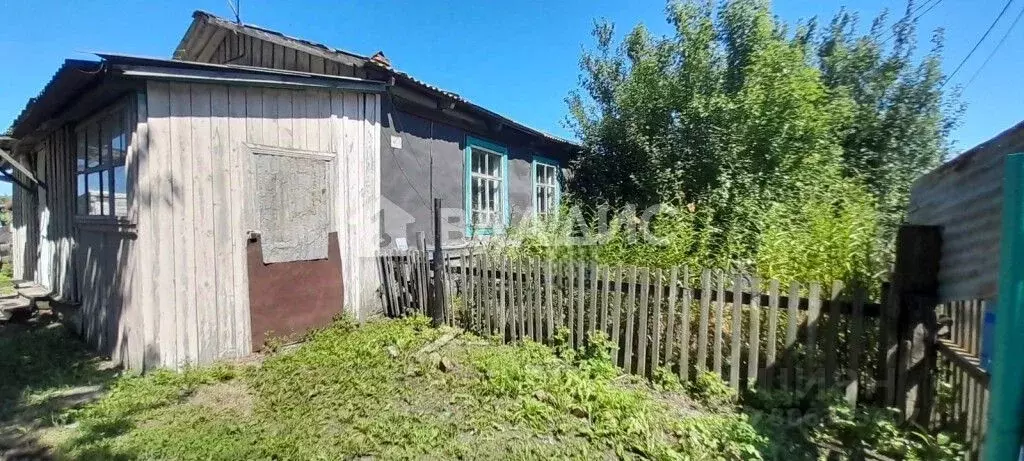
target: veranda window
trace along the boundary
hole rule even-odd
[[[469,171],[467,175],[468,189],[467,197],[469,222],[467,227],[470,234],[487,234],[504,227],[507,207],[507,187],[506,174],[507,152],[501,147],[484,141],[472,139],[468,143],[467,162]]]
[[[533,164],[534,176],[534,206],[535,212],[538,217],[545,217],[558,210],[560,194],[558,179],[558,168],[556,163],[552,161],[535,157]]]
[[[76,166],[77,180],[76,203],[76,213],[80,215],[122,217],[127,216],[127,202],[126,191],[127,181],[125,163],[127,148],[130,143],[129,114],[125,103],[104,112],[80,125],[75,131],[77,157]]]

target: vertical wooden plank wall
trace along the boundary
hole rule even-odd
[[[293,90],[149,81],[145,118],[140,114],[139,132],[146,134],[137,177],[139,252],[139,264],[149,276],[137,278],[137,292],[149,294],[133,298],[141,305],[147,365],[175,367],[248,354],[252,349],[248,310],[248,285],[245,254],[246,232],[255,229],[247,191],[248,155],[262,147],[336,154],[335,216],[345,276],[346,306],[363,317],[380,306],[374,294],[380,283],[373,257],[379,231],[374,210],[379,209],[379,96],[319,90]]]

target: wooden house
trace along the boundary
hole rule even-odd
[[[407,245],[419,232],[430,233],[428,197],[439,197],[458,215],[447,217],[461,232],[443,237],[451,244],[502,231],[522,216],[550,212],[558,206],[563,168],[575,145],[524,126],[393,69],[383,56],[364,57],[198,12],[171,60],[104,54],[97,60],[67,60],[14,122],[9,136],[0,140],[0,173],[16,184],[13,200],[13,265],[24,299],[0,302],[0,310],[36,299],[67,307],[68,317],[89,343],[129,369],[174,368],[246,355],[262,346],[268,335],[294,335],[325,324],[342,311],[364,318],[380,311],[379,279],[373,257],[379,247]]]

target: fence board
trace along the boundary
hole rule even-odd
[[[832,285],[830,298],[832,302],[830,303],[824,335],[824,346],[823,351],[825,355],[824,378],[825,385],[830,385],[834,383],[837,365],[837,346],[836,342],[839,335],[840,322],[839,313],[839,301],[843,288],[842,282],[838,281],[834,281]]]
[[[848,336],[848,341],[850,349],[849,364],[847,375],[849,382],[846,387],[846,401],[852,406],[856,406],[860,390],[860,363],[862,351],[864,347],[863,306],[865,295],[864,288],[858,287],[854,290],[853,303],[853,315],[851,319],[850,331]]]
[[[684,266],[683,273],[682,309],[681,324],[681,332],[679,342],[679,375],[682,380],[686,381],[689,377],[690,341],[691,334],[690,327],[690,317],[692,293],[689,287],[689,283],[690,277],[689,272],[689,268]],[[704,329],[706,337],[706,326]]]
[[[483,254],[481,260],[482,305],[481,316],[482,331],[486,336],[490,336],[493,330],[492,317],[492,313],[495,307],[494,302],[492,282],[493,278],[493,264],[492,257],[487,254]]]
[[[591,262],[589,267],[590,273],[590,285],[588,291],[590,294],[589,300],[588,323],[588,331],[591,333],[598,330],[597,323],[597,310],[599,293],[598,282],[599,277],[597,264],[595,262]]]
[[[768,335],[766,345],[766,361],[765,365],[766,369],[764,380],[763,387],[768,388],[774,385],[777,365],[777,353],[778,345],[777,338],[779,307],[779,280],[772,279],[769,283],[769,292]]]
[[[637,375],[646,376],[647,366],[647,351],[649,335],[648,327],[649,313],[649,288],[651,280],[651,271],[644,267],[641,271],[641,283],[639,289],[640,296],[638,318],[637,333],[637,358],[636,362],[637,368]]]
[[[509,306],[511,293],[510,286],[511,282],[510,273],[510,261],[508,257],[504,257],[501,268],[502,274],[501,279],[499,304],[500,304],[500,334],[503,342],[505,342],[511,333],[506,333],[510,330],[511,324],[510,319]]]
[[[534,259],[533,263],[534,269],[534,285],[535,303],[533,307],[533,339],[538,343],[541,339],[541,329],[543,310],[543,295],[541,282],[542,270],[539,259]],[[547,279],[550,285],[550,263],[548,263]]]
[[[546,326],[547,326],[544,337],[549,342],[553,338],[554,330],[554,308],[552,296],[552,283],[549,282],[545,284],[546,288],[546,310],[545,308]],[[545,271],[545,277],[547,281],[552,280],[552,264],[550,260],[546,262]]]
[[[702,371],[707,370],[708,358],[708,337],[710,306],[710,296],[700,296],[700,313],[698,329],[698,357],[697,370]],[[702,293],[711,293],[711,271],[708,269],[703,269],[701,277],[701,281]]]
[[[601,306],[600,311],[599,326],[596,330],[604,332],[610,336],[608,328],[610,313],[610,300],[611,292],[612,274],[613,270],[611,266],[604,266],[604,278],[603,293],[600,302]]]
[[[620,353],[622,349],[621,334],[621,308],[624,301],[626,290],[624,283],[626,276],[626,269],[620,266],[616,268],[617,277],[616,286],[620,289],[615,292],[613,303],[613,308],[611,326],[611,338],[613,342],[620,346],[615,354],[615,361],[617,366],[622,366],[623,362]]]
[[[716,271],[717,281],[717,289],[715,309],[714,342],[713,341],[714,363],[713,371],[716,375],[722,376],[723,351],[724,343],[723,335],[725,286],[724,279],[725,277],[723,273]]]
[[[664,289],[664,270],[658,269],[656,273],[654,287],[654,299],[651,308],[651,342],[648,371],[652,374],[661,364],[660,354],[661,350],[662,309],[662,305]]]
[[[526,281],[526,268],[523,261],[519,260],[515,264],[514,274],[515,280],[516,300],[514,304],[515,313],[516,335],[516,339],[521,342],[524,338],[525,332],[524,305],[525,307],[524,288]]]
[[[576,347],[582,347],[584,343],[585,304],[587,291],[585,285],[586,267],[582,261],[577,264],[577,281],[575,311]]]
[[[638,267],[631,267],[624,303],[624,309],[626,317],[624,352],[623,358],[624,362],[623,368],[629,373],[633,373],[633,361],[635,314],[635,300],[637,292],[637,281]]]
[[[733,306],[731,328],[730,334],[731,340],[730,350],[731,354],[730,361],[730,370],[729,381],[730,385],[733,389],[738,391],[740,387],[741,353],[742,333],[742,317],[743,313],[742,306],[742,296],[744,281],[743,275],[736,275],[733,287]]]
[[[747,378],[750,386],[757,384],[760,377],[761,370],[759,365],[760,351],[760,333],[761,325],[760,320],[761,310],[759,305],[751,305],[750,314],[751,314],[749,328],[750,332],[748,348],[748,361]],[[750,278],[750,285],[751,299],[759,299],[760,287],[759,282],[757,278]]]
[[[676,305],[678,276],[678,267],[672,267],[668,276],[668,283],[669,289],[666,310],[667,314],[665,318],[664,361],[665,366],[671,368],[673,361],[675,345],[675,326],[677,319]],[[680,367],[680,377],[682,375]],[[682,348],[679,352],[682,353]]]
[[[818,323],[820,320],[820,284],[817,282],[811,282],[809,289],[809,307],[806,321],[807,341],[807,352],[805,366],[801,368],[804,374],[814,372],[811,367],[806,365],[808,363],[814,363],[817,358],[817,335]]]

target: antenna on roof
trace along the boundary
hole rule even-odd
[[[240,17],[240,4],[241,0],[227,0],[227,4],[234,14],[236,23],[242,24]]]

